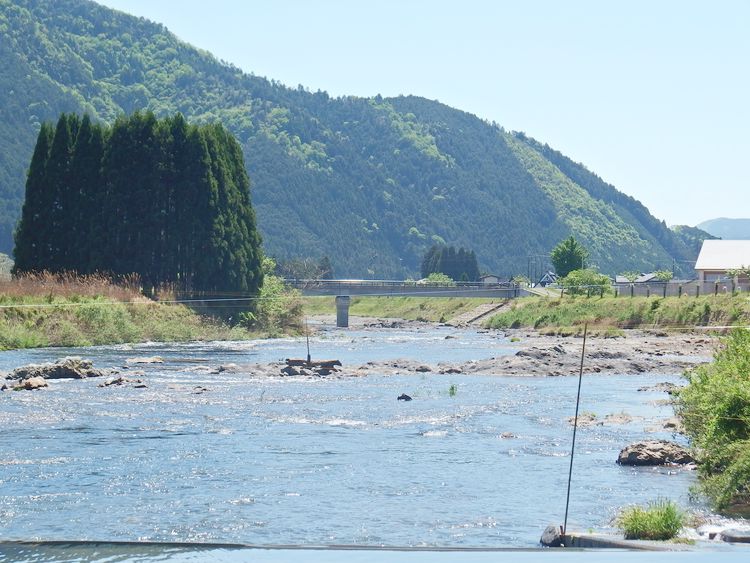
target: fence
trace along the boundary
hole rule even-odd
[[[702,295],[720,295],[741,293],[750,291],[750,284],[737,284],[730,280],[715,282],[702,282],[694,280],[682,282],[658,282],[623,284],[615,284],[613,288],[616,296],[643,296],[678,297],[687,296],[698,297]]]
[[[559,288],[560,296],[567,294],[573,294],[591,296],[602,296],[606,293],[613,292],[615,297],[698,297],[706,295],[734,295],[744,293],[750,294],[750,284],[744,283],[735,283],[731,280],[726,280],[715,282],[700,282],[694,279],[693,281],[634,283],[625,284],[619,283],[613,285],[609,288],[597,285]]]

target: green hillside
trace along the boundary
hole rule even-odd
[[[11,252],[13,230],[22,205],[24,178],[41,121],[55,121],[61,112],[89,112],[93,118],[111,123],[117,115],[146,107],[162,117],[180,111],[193,123],[222,122],[241,142],[252,185],[252,198],[267,253],[279,259],[329,256],[338,277],[403,277],[417,274],[422,255],[435,241],[475,250],[481,269],[501,274],[525,273],[530,255],[547,254],[559,240],[572,233],[591,250],[591,261],[607,273],[672,267],[673,260],[694,260],[695,252],[644,207],[561,154],[533,140],[434,101],[416,97],[383,98],[333,97],[250,75],[176,39],[165,27],[100,6],[86,0],[0,0],[0,87],[11,94],[0,99],[0,251]]]
[[[701,249],[703,241],[720,238],[709,233],[697,227],[692,227],[684,225],[676,225],[671,227],[671,229],[674,233],[682,242],[688,248],[697,256]]]

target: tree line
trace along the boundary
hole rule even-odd
[[[184,291],[257,293],[262,281],[260,237],[249,195],[250,184],[239,143],[220,124],[190,126],[181,114],[159,120],[150,112],[140,112],[118,118],[111,127],[92,122],[88,115],[62,114],[55,125],[42,123],[27,176],[25,202],[15,236],[15,273],[40,271],[90,273],[99,272],[117,276],[135,273],[140,276],[145,290],[169,283]]]
[[[422,260],[421,267],[421,274],[422,278],[426,278],[433,273],[441,273],[446,275],[454,281],[465,281],[474,282],[479,281],[480,273],[476,256],[474,251],[465,249],[461,247],[457,249],[453,246],[441,245],[435,244],[425,254]]]

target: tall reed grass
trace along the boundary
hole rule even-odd
[[[48,300],[57,297],[69,298],[78,297],[104,297],[114,301],[125,302],[146,300],[141,293],[141,283],[137,275],[122,276],[115,281],[111,278],[101,274],[81,275],[69,272],[57,274],[45,272],[20,275],[8,280],[0,280],[0,302],[17,301],[26,301],[35,299]]]

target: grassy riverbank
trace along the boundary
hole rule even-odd
[[[587,321],[590,327],[606,332],[610,331],[615,335],[620,329],[639,328],[744,325],[750,324],[750,297],[721,295],[716,296],[692,297],[633,297],[579,297],[567,296],[560,298],[529,297],[512,301],[510,307],[491,318],[488,322],[490,328],[532,328],[549,333],[578,333]]]
[[[141,298],[137,301],[116,302],[102,296],[79,296],[61,297],[57,296],[42,300],[32,297],[16,299],[11,302],[6,298],[0,299],[0,349],[9,349],[54,346],[81,346],[150,341],[182,341],[240,339],[250,337],[250,332],[240,328],[231,328],[209,317],[202,316],[182,305],[161,304]]]
[[[504,301],[499,299],[477,298],[454,298],[398,296],[394,297],[381,296],[379,297],[352,297],[349,314],[355,316],[390,318],[436,322],[443,322],[475,308],[484,303]],[[335,314],[335,297],[330,297],[303,297],[304,314],[308,316],[323,314]]]
[[[44,274],[37,276],[28,276],[18,279],[0,281],[0,349],[9,349],[54,346],[80,346],[152,341],[220,340],[250,338],[253,334],[242,328],[229,326],[212,316],[200,314],[184,305],[155,302],[142,296],[136,283],[113,284],[107,278],[96,276],[57,276]]]

